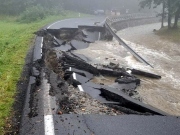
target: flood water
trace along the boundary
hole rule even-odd
[[[138,69],[151,72],[162,76],[162,79],[158,80],[155,80],[147,78],[139,77],[142,81],[140,87],[138,87],[138,91],[143,100],[144,103],[148,104],[164,111],[172,115],[180,115],[180,79],[179,81],[180,73],[180,52],[179,48],[180,44],[171,42],[161,38],[153,33],[153,29],[159,29],[161,24],[157,23],[158,24],[153,24],[141,26],[130,28],[125,29],[117,33],[121,37],[123,38],[126,43],[130,46],[141,56],[152,65],[153,65],[154,69],[138,61],[128,52],[114,40],[111,42],[98,41],[90,45],[89,48],[84,49],[75,51],[76,53],[83,54],[89,58],[91,64],[95,64],[99,63],[107,65],[111,62],[118,64],[121,67],[126,67]],[[94,81],[98,80],[96,77]],[[109,82],[111,83],[113,79]]]
[[[103,76],[96,76],[90,81],[97,84],[99,84],[110,85],[114,83],[116,79],[115,77]]]
[[[144,26],[140,26],[123,30],[118,33],[118,35],[128,41],[127,43],[150,63],[154,66],[154,69],[147,67],[130,60],[132,67],[153,72],[162,76],[162,79],[158,80],[154,80],[145,78],[141,78],[142,82],[142,84],[138,91],[143,99],[144,102],[156,107],[173,115],[180,115],[180,78],[179,80],[180,74],[180,51],[179,49],[180,43],[174,43],[161,38],[153,33],[153,29],[157,29],[161,28],[159,23],[155,24],[152,24]]]

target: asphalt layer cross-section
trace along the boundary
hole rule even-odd
[[[32,117],[29,116],[29,110],[28,108],[31,95],[30,88],[34,82],[35,77],[31,77],[27,91],[27,94],[23,113],[21,126],[20,133],[22,135],[78,135],[136,135],[178,135],[180,132],[180,120],[178,117],[164,116],[149,116],[127,115],[114,116],[98,115],[81,115],[69,114],[57,115],[54,111],[49,112],[48,105],[55,108],[57,107],[52,105],[55,104],[54,99],[50,99],[49,103],[47,102],[48,98],[44,98],[43,96],[47,96],[48,92],[42,89],[48,89],[49,85],[48,87],[46,80],[42,81],[40,92],[42,97],[38,97],[38,102],[37,107],[39,111],[39,114]],[[93,26],[97,22],[103,22],[105,19],[105,17],[93,17],[91,18],[77,18],[64,20],[56,22],[48,26],[47,29],[73,28],[77,28],[79,24],[80,25],[88,25]],[[42,54],[41,45],[41,38],[40,36],[35,44],[34,57],[34,61],[41,59],[41,52]]]

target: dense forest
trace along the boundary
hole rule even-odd
[[[62,4],[62,0],[0,0],[0,14],[15,15],[16,15],[20,14],[28,8],[30,7],[39,5],[46,8],[61,8]]]
[[[168,27],[169,29],[174,28],[176,29],[178,26],[178,21],[180,17],[180,0],[141,0],[140,4],[138,4],[142,7],[141,8],[147,7],[151,8],[153,4],[154,8],[160,5],[162,5],[162,15],[161,13],[162,19],[162,27],[164,27],[163,22],[164,24],[164,20],[167,16],[168,20]],[[172,19],[174,19],[174,24],[172,27]]]
[[[135,13],[139,12],[148,13],[155,12],[161,14],[162,18],[162,28],[163,26],[164,18],[167,17],[168,19],[168,27],[171,28],[171,20],[174,19],[174,28],[177,28],[177,25],[180,14],[180,0],[0,0],[0,14],[11,15],[19,15],[23,14],[24,18],[27,18],[28,15],[33,16],[37,15],[37,17],[42,18],[47,15],[58,14],[65,10],[69,10],[79,12],[90,14],[93,14],[95,10],[99,9],[102,10],[110,10],[114,9],[119,10],[121,14],[126,13],[127,9],[129,14],[130,13]],[[156,11],[157,7],[162,9]],[[33,17],[32,20],[36,20]],[[25,12],[24,14],[22,13]]]
[[[99,9],[108,10],[115,9],[119,10],[123,13],[127,9],[128,9],[130,13],[139,12],[140,7],[138,6],[139,4],[139,0],[0,0],[0,13],[3,14],[16,15],[20,14],[28,8],[34,6],[39,5],[45,8],[54,10],[61,9],[77,11],[85,13],[91,13],[95,10]]]
[[[139,12],[140,7],[138,6],[139,4],[139,0],[90,0],[92,1],[86,0],[75,0],[77,1],[71,0],[63,0],[64,6],[65,9],[72,10],[77,10],[83,12],[90,13],[95,10],[99,9],[108,10],[116,9],[120,11],[122,12],[120,13],[125,13],[126,9],[128,9],[130,13]]]

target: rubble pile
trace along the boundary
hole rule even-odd
[[[47,77],[49,82],[51,86],[50,94],[56,97],[58,102],[59,107],[56,112],[61,115],[66,113],[71,114],[95,114],[116,115],[120,115],[124,113],[133,114],[151,115],[156,114],[161,114],[159,111],[140,102],[142,99],[138,95],[136,88],[140,85],[141,81],[134,75],[127,72],[128,69],[120,68],[119,64],[109,63],[109,65],[102,65],[98,64],[96,67],[88,62],[89,60],[86,56],[74,53],[71,51],[87,48],[93,43],[99,40],[112,40],[113,37],[110,33],[105,26],[80,26],[77,28],[65,28],[57,30],[50,29],[37,32],[36,34],[43,35],[44,39],[43,46],[43,58]],[[96,77],[101,77],[103,76],[114,77],[114,80],[112,84],[108,85],[102,82],[98,83],[91,81]],[[158,79],[160,78],[159,76],[144,72],[133,69],[129,69],[135,74]]]

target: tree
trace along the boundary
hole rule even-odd
[[[164,26],[165,13],[166,4],[165,0],[163,0],[163,8],[162,15],[161,28],[165,27]]]
[[[174,14],[174,20],[175,18],[173,28],[177,28],[178,26],[178,20],[180,16],[180,0],[175,0],[173,4]]]
[[[163,26],[164,19],[166,12],[167,9],[168,17],[168,29],[172,28],[171,25],[172,18],[174,17],[175,21],[174,19],[174,23],[173,28],[177,28],[178,26],[178,21],[180,14],[180,0],[142,0],[140,3],[141,8],[147,7],[151,8],[152,4],[156,5],[154,6],[157,7],[157,6],[162,4],[163,6],[162,21],[162,25],[160,26],[164,27]]]
[[[18,15],[19,14],[26,10],[28,8],[32,6],[40,5],[41,6],[48,9],[52,9],[58,7],[62,7],[63,3],[62,5],[62,0],[0,0],[0,14],[14,15]]]
[[[161,16],[162,16],[161,24],[161,28],[165,27],[164,26],[164,19],[166,15],[165,10],[167,6],[166,7],[167,3],[167,0],[142,0],[139,4],[141,8],[145,8],[146,7],[151,8],[153,5],[153,8],[155,8],[160,5],[162,5],[162,7],[163,7]]]
[[[180,0],[168,0],[168,27],[169,29],[172,28],[171,25],[171,21],[174,16],[174,23],[173,28],[178,28],[178,21],[180,14]]]
[[[171,5],[172,1],[173,0],[168,0],[167,4],[168,2],[168,29],[172,28],[171,27],[172,13],[172,3]]]

